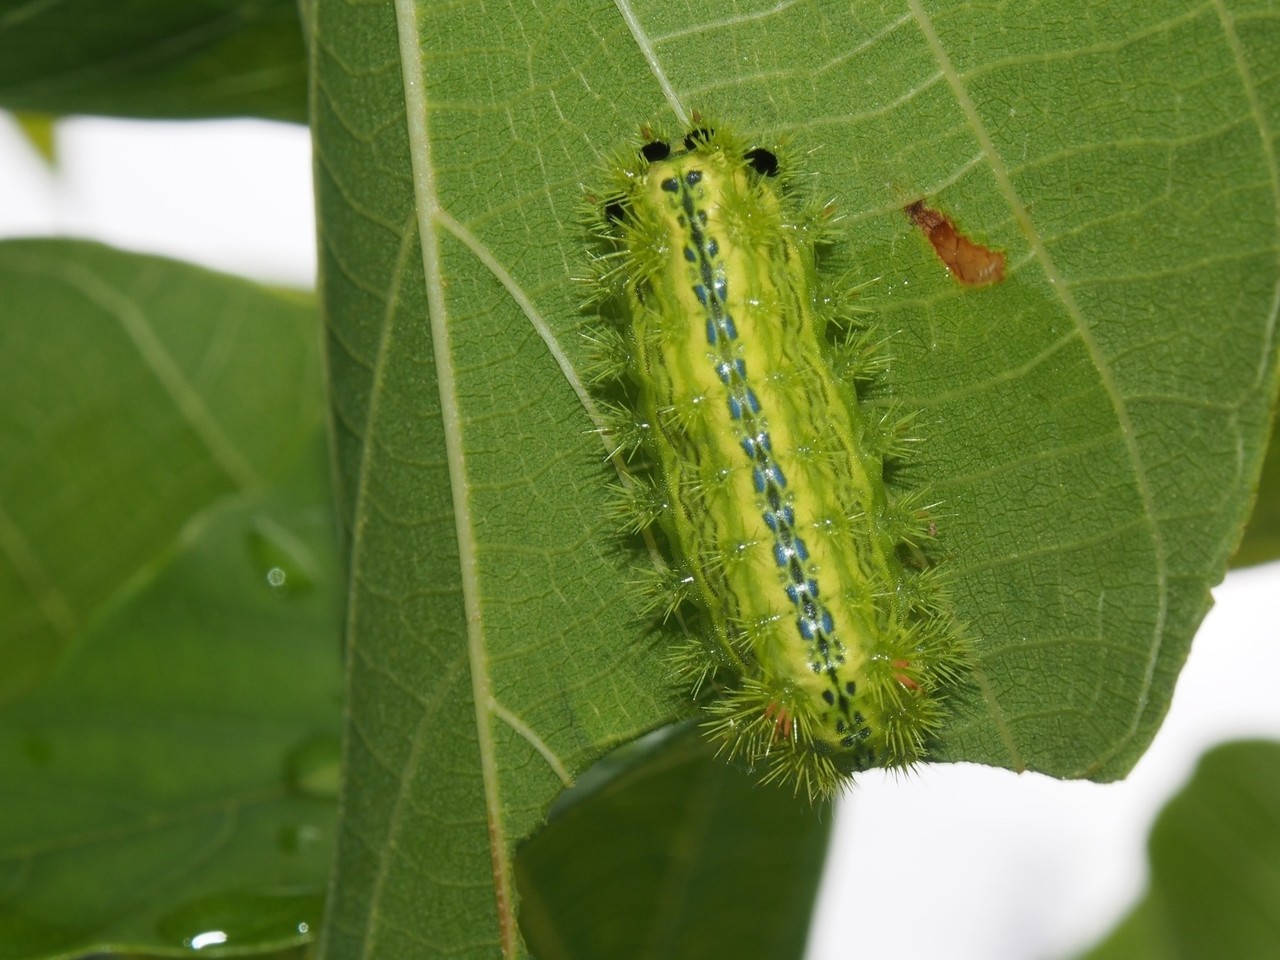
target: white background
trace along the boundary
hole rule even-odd
[[[1280,666],[1276,637],[1280,564],[1233,574],[1215,593],[1217,604],[1199,633],[1163,729],[1132,775],[1117,785],[1065,782],[974,766],[928,767],[904,777],[866,774],[837,812],[836,835],[810,946],[810,960],[935,957],[987,960],[1066,957],[1104,933],[1139,897],[1144,883],[1146,834],[1161,805],[1188,777],[1199,755],[1211,744],[1238,737],[1280,737],[1280,702],[1273,690]],[[63,234],[97,239],[134,250],[165,254],[274,283],[309,287],[314,281],[314,221],[308,136],[303,128],[253,121],[180,124],[153,124],[89,119],[65,121],[58,127],[59,168],[52,172],[33,154],[9,119],[0,115],[0,236]]]

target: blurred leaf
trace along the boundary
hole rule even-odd
[[[1170,801],[1156,822],[1150,840],[1151,878],[1148,896],[1105,941],[1087,955],[1090,960],[1197,960],[1209,957],[1230,957],[1234,960],[1273,958],[1280,940],[1280,742],[1238,742],[1215,748],[1203,757],[1190,783]]]
[[[608,758],[604,784],[583,782],[561,795],[546,827],[520,848],[517,860],[522,932],[538,960],[734,957],[738,960],[798,960],[803,956],[812,907],[821,874],[832,817],[831,807],[797,804],[788,793],[759,785],[750,774],[717,760],[696,729],[688,729]]]
[[[0,243],[0,411],[0,516],[3,520],[2,637],[7,693],[24,695],[0,709],[0,957],[78,956],[101,948],[180,953],[219,942],[251,951],[305,941],[317,926],[332,856],[338,780],[339,623],[336,544],[320,427],[319,362],[311,301],[176,263],[63,240]]]
[[[259,490],[291,467],[322,418],[313,304],[302,295],[272,292],[238,279],[161,259],[123,253],[93,244],[69,241],[22,240],[0,243],[0,607],[0,704],[19,695],[50,668],[84,629],[128,585],[154,574],[184,524],[197,512],[230,494]]]
[[[86,635],[70,661],[35,694],[0,713],[0,953],[12,958],[63,955],[122,948],[174,953],[193,946],[273,947],[308,937],[318,927],[333,849],[338,769],[339,666],[336,552],[319,443],[295,477],[268,495],[251,495],[210,512],[189,531],[180,550],[148,586],[112,611]],[[267,566],[258,543],[265,536],[289,559]]]
[[[56,161],[54,131],[56,118],[48,114],[34,113],[18,113],[14,118],[26,139],[48,165],[53,166]]]
[[[26,0],[0,0],[0,107],[52,114],[98,114],[147,118],[196,118],[244,115],[302,122],[306,117],[306,62],[296,0],[132,0],[126,3],[83,0],[37,3]]]
[[[1167,942],[1167,931],[1161,929],[1153,916],[1153,909],[1150,897],[1145,897],[1104,941],[1091,950],[1082,960],[1162,960],[1176,956]]]
[[[419,957],[423,948],[469,956],[518,955],[510,851],[540,823],[551,796],[605,750],[678,715],[682,695],[665,684],[661,639],[648,632],[608,502],[608,475],[581,388],[583,293],[569,278],[585,271],[586,241],[575,214],[602,161],[650,120],[676,130],[694,111],[772,140],[792,134],[817,194],[839,196],[853,277],[877,281],[865,293],[892,345],[886,385],[926,438],[912,473],[930,485],[956,604],[977,642],[981,668],[939,751],[941,756],[1096,780],[1123,777],[1155,735],[1192,637],[1239,536],[1259,468],[1276,389],[1277,173],[1272,131],[1280,127],[1280,18],[1264,4],[1083,4],[1068,18],[1052,7],[807,2],[771,5],[727,18],[664,0],[476,8],[423,2],[371,7],[317,0],[313,116],[341,512],[352,546],[347,794],[326,956]],[[976,241],[1007,253],[1008,280],[979,290],[959,287],[902,209],[922,197]]]
[[[1244,531],[1244,537],[1232,560],[1233,566],[1241,567],[1280,559],[1280,441],[1273,431],[1264,462],[1253,509]]]

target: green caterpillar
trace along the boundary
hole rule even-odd
[[[819,277],[819,252],[832,241],[830,206],[799,200],[795,174],[775,154],[718,127],[693,129],[675,146],[648,135],[640,149],[615,161],[605,190],[593,205],[593,232],[605,249],[595,260],[603,312],[620,315],[595,337],[600,354],[595,380],[609,399],[610,429],[627,455],[632,491],[625,508],[636,531],[656,521],[670,561],[668,612],[679,610],[695,625],[695,642],[676,657],[695,690],[712,689],[706,726],[728,755],[768,767],[764,780],[791,780],[812,797],[833,793],[851,773],[874,766],[902,767],[921,759],[945,715],[944,693],[963,676],[969,657],[933,570],[920,560],[929,525],[917,495],[891,497],[884,484],[884,461],[901,455],[903,445],[892,416],[868,423],[851,384],[865,372],[868,336],[858,334],[844,297]]]

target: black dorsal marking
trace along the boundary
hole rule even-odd
[[[777,156],[769,150],[761,148],[753,148],[745,153],[744,158],[754,171],[763,176],[774,177],[778,175],[779,169],[779,164]]]
[[[708,128],[699,127],[689,131],[684,138],[683,144],[685,149],[689,151],[693,151],[703,144],[709,143],[715,132]]]
[[[640,152],[641,156],[649,163],[653,163],[661,161],[667,158],[671,152],[670,145],[664,141],[656,140],[648,143],[641,147]]]

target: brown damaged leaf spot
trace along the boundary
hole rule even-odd
[[[932,245],[938,257],[960,283],[970,286],[984,286],[1002,281],[1005,277],[1006,258],[1004,252],[988,248],[974,242],[958,231],[950,219],[940,211],[927,207],[922,199],[905,206],[904,212],[921,230]]]

